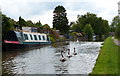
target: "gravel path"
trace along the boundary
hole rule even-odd
[[[120,46],[120,41],[119,40],[114,38],[113,36],[112,38],[113,40],[116,45]]]

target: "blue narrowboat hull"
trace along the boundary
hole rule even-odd
[[[51,44],[51,42],[24,42],[21,44]]]
[[[50,42],[24,42],[20,44],[4,43],[2,46],[2,51],[9,51],[14,50],[27,49],[25,50],[32,49],[42,47],[46,45],[48,45],[52,43]],[[32,47],[31,48],[31,46],[32,46]]]

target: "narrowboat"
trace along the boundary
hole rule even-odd
[[[32,47],[38,45],[42,45],[51,44],[51,42],[48,36],[46,35],[48,34],[35,32],[23,31],[9,31],[5,37],[4,44],[5,48],[8,48],[6,49],[11,48],[13,49],[18,48],[25,48],[23,47],[28,46]]]

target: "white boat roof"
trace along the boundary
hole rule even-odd
[[[13,30],[15,31],[27,33],[36,34],[45,34],[45,33],[33,32],[20,30]]]

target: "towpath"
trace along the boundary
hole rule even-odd
[[[116,39],[113,37],[112,38],[113,40],[116,45],[120,46],[120,40]]]

